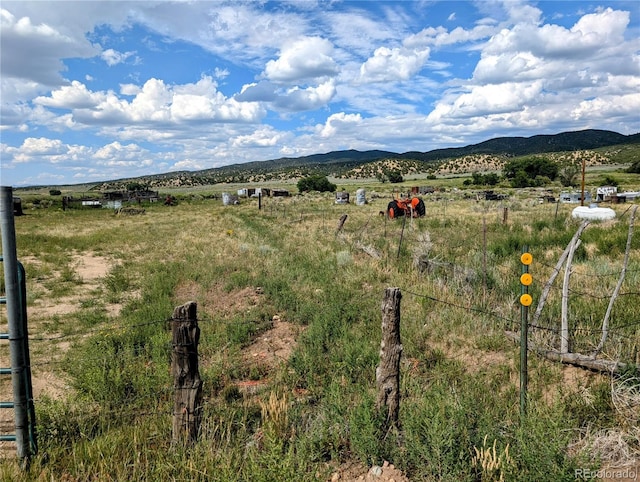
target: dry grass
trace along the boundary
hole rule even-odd
[[[517,297],[519,269],[515,244],[537,238],[541,244],[533,278],[541,284],[563,247],[544,245],[549,241],[539,231],[552,235],[564,226],[548,224],[557,206],[533,203],[534,191],[514,192],[508,200],[496,203],[477,201],[466,192],[453,190],[426,195],[427,217],[406,222],[389,220],[377,215],[392,198],[393,186],[384,186],[382,197],[371,198],[366,206],[335,206],[331,196],[316,195],[267,200],[259,212],[255,200],[244,200],[240,206],[222,207],[218,202],[200,201],[169,207],[151,206],[143,216],[119,217],[102,213],[66,215],[82,229],[53,230],[54,236],[76,245],[67,250],[67,264],[85,288],[91,279],[83,270],[100,260],[111,269],[111,263],[125,263],[134,276],[134,288],[165,306],[166,298],[176,305],[195,298],[207,323],[209,346],[202,346],[203,373],[219,386],[219,393],[212,389],[208,403],[220,411],[236,402],[216,399],[227,385],[245,380],[246,365],[259,366],[256,372],[266,391],[242,393],[243,403],[234,406],[238,412],[251,405],[259,409],[261,430],[294,442],[306,436],[318,438],[306,442],[345,450],[353,448],[333,426],[348,423],[340,417],[314,435],[298,433],[292,425],[299,410],[320,420],[349,412],[351,400],[360,400],[368,387],[365,373],[371,360],[361,358],[377,336],[379,300],[385,286],[400,286],[403,291],[402,312],[404,354],[412,363],[411,377],[407,377],[407,400],[415,402],[443,379],[460,391],[473,385],[470,380],[494,384],[497,396],[511,397],[517,386],[515,347],[504,346],[500,338],[504,320],[518,319]],[[638,393],[617,384],[611,395],[620,419],[618,428],[580,433],[572,449],[616,462],[638,456]],[[336,339],[335,332],[327,333],[325,358],[312,359],[317,366],[329,360],[326,377],[354,381],[337,390],[307,363],[306,352],[290,359],[299,334],[317,333],[344,314],[349,319],[348,327],[335,323],[336,331],[343,330],[350,338]],[[549,391],[532,403],[544,402],[545,408],[565,401],[557,395],[561,387],[575,394],[581,387],[565,383],[562,369],[537,360],[530,368],[532,393]],[[484,426],[481,433],[493,434],[476,451],[476,466],[494,468],[491,477],[500,478],[497,466],[507,469],[509,457],[519,457],[506,451],[506,438],[489,443],[500,432]],[[228,350],[225,328],[230,323],[256,320],[256,331],[241,345]],[[419,272],[414,263],[426,257],[457,265],[459,271]],[[305,376],[313,373],[313,396],[294,399],[297,387],[282,385]],[[587,252],[589,269],[579,269],[581,278],[601,263],[612,263],[607,254],[591,249]],[[135,303],[103,322],[108,326],[121,324],[140,305]],[[34,235],[44,222],[34,216],[21,223],[21,235]],[[39,370],[47,366],[44,344],[35,343],[32,363]],[[28,253],[36,270],[48,255],[35,242]],[[480,297],[484,254],[493,284]],[[337,237],[334,228],[342,213],[349,214],[343,230]],[[490,419],[496,407],[485,405],[488,416],[480,423],[503,423]],[[464,447],[470,464],[477,439]],[[559,206],[559,216],[569,220],[571,207]],[[56,274],[55,267],[41,271],[43,280]],[[331,310],[334,301],[345,304],[343,311]],[[432,412],[423,409],[425,428]],[[608,355],[613,356],[618,344],[610,343]],[[335,349],[346,357],[332,360]],[[544,330],[545,342],[556,341]],[[34,323],[44,323],[44,317],[34,316]],[[509,210],[508,220],[503,222],[504,208]],[[163,290],[153,290],[166,279]],[[67,313],[73,320],[82,313]],[[487,253],[482,242],[486,233]],[[614,207],[621,213],[625,206]],[[429,355],[435,349],[442,354]]]
[[[611,388],[612,401],[619,416],[621,423],[629,427],[638,429],[637,425],[640,421],[640,377],[629,376],[625,376],[619,379],[612,379]],[[640,449],[640,439],[638,445]],[[640,430],[637,434],[640,435]]]
[[[640,427],[634,427],[629,430],[623,430],[619,428],[592,430],[588,428],[582,431],[576,441],[568,447],[569,453],[586,455],[588,459],[599,461],[603,466],[618,467],[630,466],[636,463],[640,458]]]

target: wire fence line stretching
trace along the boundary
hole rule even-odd
[[[479,308],[475,308],[452,302],[439,299],[435,297],[428,295],[414,292],[410,290],[402,289],[402,292],[417,297],[430,300],[435,302],[468,311],[486,315],[495,318],[511,323],[517,323],[514,319],[509,318],[491,311],[483,310]]]
[[[584,297],[587,297],[595,299],[605,299],[607,300],[611,298],[611,295],[596,295],[591,293],[579,291],[571,288],[568,288],[569,293]],[[618,297],[623,296],[640,296],[640,292],[622,292],[617,295]],[[640,304],[640,299],[639,302]]]
[[[594,278],[605,277],[616,277],[620,275],[620,271],[614,271],[602,273],[593,271],[582,272],[574,270],[572,273],[572,276],[578,276]],[[552,270],[556,268],[555,267],[546,263],[542,260],[537,260],[535,264]],[[640,268],[636,268],[632,269],[627,268],[626,273],[640,273]],[[587,267],[584,265],[579,265],[582,267]]]
[[[31,336],[30,340],[38,342],[58,341],[70,338],[85,337],[89,335],[104,334],[112,332],[121,332],[132,329],[169,323],[172,318],[167,318],[145,322],[136,323],[129,325],[121,325],[110,327],[103,327],[86,330],[81,332],[62,334],[48,337],[42,336]],[[433,296],[422,293],[418,293],[408,289],[403,289],[403,292],[423,299],[427,299],[436,303],[487,316],[504,322],[503,327],[508,328],[518,325],[520,321],[492,311],[471,307],[461,302],[459,303],[443,300]],[[622,336],[630,336],[619,331],[631,327],[640,325],[640,320],[611,328],[610,333]],[[198,318],[198,323],[214,323],[218,324],[223,323],[235,323],[232,320],[205,318]],[[529,328],[549,331],[557,333],[560,329],[529,323]],[[580,296],[587,296],[599,299],[609,299],[605,296],[599,297],[587,293],[570,290],[571,292]],[[38,365],[56,364],[55,360],[39,363]],[[600,329],[595,328],[591,329],[582,329],[594,333],[599,333]],[[632,292],[620,294],[631,296],[640,293]],[[172,345],[168,342],[168,346]]]
[[[126,399],[133,404],[145,404],[151,402],[156,409],[146,410],[141,411],[133,407],[129,410],[119,408],[115,409],[101,406],[83,413],[76,414],[73,418],[73,423],[93,422],[98,423],[104,417],[116,418],[120,420],[126,420],[144,417],[162,417],[174,415],[174,410],[169,406],[171,402],[170,395],[181,387],[167,387],[155,391],[138,393]],[[518,324],[517,320],[496,312],[479,308],[470,307],[466,304],[439,299],[439,298],[410,290],[404,290],[406,294],[423,299],[428,299],[432,302],[483,315],[500,321],[502,326],[509,324],[514,325]],[[141,327],[166,323],[169,319],[163,319],[129,325],[125,328]],[[549,331],[557,333],[557,329],[529,324],[529,328]],[[94,333],[122,330],[122,326],[93,330]],[[640,325],[639,321],[616,327],[622,329]],[[201,318],[197,321],[204,324],[218,321],[208,318]],[[209,401],[205,400],[201,406],[205,407],[211,405]],[[167,346],[172,346],[168,341]]]
[[[160,320],[156,320],[147,322],[135,323],[130,325],[126,325],[110,327],[103,327],[88,329],[81,332],[69,333],[47,337],[31,336],[29,340],[38,341],[55,341],[80,336],[84,336],[106,332],[123,331],[128,329],[167,323],[171,321],[171,318]]]
[[[475,308],[464,305],[461,303],[456,303],[449,301],[439,299],[430,295],[418,293],[408,290],[403,289],[403,293],[405,293],[442,304],[462,309],[463,310],[482,314],[514,324],[520,324],[519,320],[512,319],[491,311],[484,310],[479,308]],[[616,327],[611,331],[613,331],[634,326],[640,326],[640,320]],[[557,329],[529,323],[528,327],[536,329],[552,330],[559,331]],[[598,329],[593,329],[590,331],[599,332],[601,331]]]
[[[92,335],[123,331],[155,325],[168,324],[173,318],[162,319],[116,326],[89,329],[82,332],[69,333],[45,337],[46,336],[32,337],[31,339],[38,342],[55,341]],[[501,328],[505,329],[515,327],[520,323],[514,318],[488,310],[469,306],[467,302],[457,302],[447,301],[430,295],[418,293],[408,290],[403,290],[408,294],[462,310],[479,314],[499,321]],[[631,340],[634,336],[623,332],[623,330],[640,325],[640,321],[636,321],[613,327],[610,331],[611,335]],[[557,334],[560,330],[556,327],[530,323],[528,327],[533,330],[539,330]],[[598,299],[607,299],[607,296],[600,296],[575,290],[570,290],[571,294]],[[580,328],[580,334],[601,333],[599,328]],[[63,361],[50,361],[32,364],[34,366],[50,366],[58,363],[62,365]],[[618,275],[617,272],[594,274],[599,277]],[[203,324],[215,321],[214,320],[201,317],[198,321]],[[623,296],[630,296],[637,295],[637,292],[619,293]],[[234,321],[221,319],[214,322],[218,323],[225,322],[234,323]],[[370,220],[369,218],[364,226],[360,228],[360,232],[365,229]],[[169,342],[166,347],[172,347]],[[634,272],[633,269],[627,272]]]
[[[88,335],[122,331],[142,327],[162,324],[166,324],[172,321],[172,317],[160,320],[155,320],[147,322],[134,323],[129,325],[121,325],[110,327],[103,327],[88,329],[84,331],[57,335],[47,337],[41,336],[30,336],[30,340],[37,341],[54,341],[81,336],[84,337]],[[209,322],[219,324],[228,324],[233,323],[233,320],[219,319],[214,320],[210,318],[198,318],[197,322]]]

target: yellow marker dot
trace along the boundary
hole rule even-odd
[[[532,303],[532,297],[528,294],[522,294],[520,298],[520,302],[522,305],[527,307],[531,305]]]
[[[525,273],[521,275],[520,280],[522,285],[527,286],[531,285],[532,281],[532,277],[529,273]]]
[[[520,258],[523,265],[530,265],[532,262],[532,255],[529,253],[523,253]]]

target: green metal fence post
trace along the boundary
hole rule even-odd
[[[15,427],[16,431],[15,438],[18,458],[27,459],[31,456],[28,428],[29,428],[27,394],[25,370],[26,370],[25,337],[26,336],[20,313],[21,307],[18,274],[18,266],[16,246],[12,188],[3,185],[0,189],[0,222],[2,242],[2,251],[6,298],[6,305],[8,324],[14,408]]]
[[[521,257],[522,269],[522,273],[520,278],[521,284],[521,294],[520,298],[521,310],[521,325],[520,329],[521,333],[520,348],[520,412],[521,418],[525,418],[527,411],[527,396],[528,374],[528,309],[532,302],[531,296],[528,293],[528,288],[532,280],[529,274],[529,266],[532,261],[532,257],[528,250],[528,246],[524,246]]]

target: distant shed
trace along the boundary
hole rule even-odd
[[[237,195],[240,197],[252,197],[256,193],[256,189],[254,188],[242,188],[237,191]]]
[[[290,195],[288,190],[282,189],[273,189],[271,192],[272,197],[287,197]]]
[[[271,195],[271,190],[270,188],[262,187],[258,187],[260,188],[256,188],[254,196],[259,196],[263,197],[267,196],[267,197]]]
[[[572,192],[564,191],[560,193],[560,203],[569,203],[573,204],[581,202],[581,196],[582,196],[580,192]],[[591,195],[588,191],[584,191],[584,202],[591,203]]]
[[[17,197],[13,197],[13,212],[14,216],[21,216],[25,213],[23,213],[22,204],[21,198]]]
[[[610,200],[617,195],[617,186],[599,186],[596,191],[596,201],[606,201]]]
[[[506,199],[508,196],[505,194],[500,193],[496,193],[492,190],[488,190],[483,192],[485,200],[493,201],[497,201]]]
[[[335,203],[338,204],[347,204],[350,202],[349,199],[349,193],[345,191],[340,191],[335,193]]]

